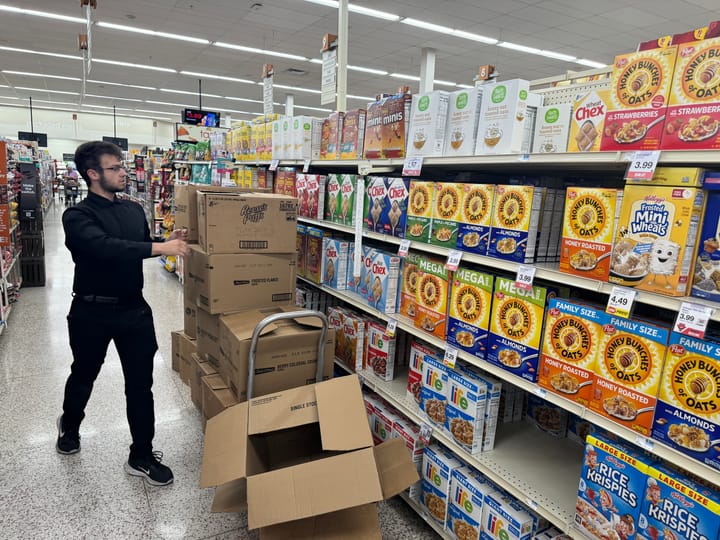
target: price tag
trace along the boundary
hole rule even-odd
[[[402,173],[403,176],[419,176],[421,172],[423,161],[423,156],[417,157],[405,157]]]
[[[700,339],[704,338],[706,328],[714,310],[713,308],[699,304],[684,302],[681,305],[673,330],[681,334]]]
[[[358,164],[358,174],[361,175],[366,175],[370,174],[372,167],[372,166],[370,161],[360,161]]]
[[[545,398],[547,394],[547,391],[544,389],[539,387],[535,387],[533,390],[533,393],[542,398]]]
[[[386,328],[385,332],[388,336],[393,337],[395,336],[397,328],[397,320],[393,319],[389,319]]]
[[[633,180],[650,181],[653,177],[661,151],[636,151],[633,155],[626,174],[626,180]]]
[[[529,161],[530,157],[530,155],[526,153],[527,154],[523,154],[519,155],[518,160],[521,161],[525,162]]]
[[[445,267],[452,272],[457,270],[462,257],[462,251],[456,250],[451,250],[448,255]]]
[[[303,173],[307,173],[309,170],[311,162],[311,159],[305,159],[304,162],[302,171]]]
[[[410,246],[410,240],[408,239],[403,239],[400,243],[398,251],[398,256],[401,257],[407,257]]]
[[[606,309],[606,312],[610,314],[625,318],[629,318],[635,299],[637,295],[637,291],[625,287],[613,286],[611,291]]]
[[[654,449],[654,441],[642,436],[637,436],[634,441],[636,445],[648,451],[652,452]]]
[[[424,446],[429,446],[432,435],[433,429],[432,425],[426,423],[422,423],[420,427],[420,432],[419,437]]]
[[[526,498],[526,500],[525,500],[527,505],[531,510],[536,511],[538,510],[538,504],[534,500],[530,498]]]
[[[517,273],[515,284],[516,288],[522,289],[528,291],[532,290],[533,284],[536,268],[533,266],[520,265],[518,268]]]
[[[279,164],[279,159],[273,159],[270,164],[269,169],[271,171],[276,171],[277,168]]]
[[[454,369],[457,360],[458,350],[452,347],[448,347],[445,351],[443,360],[443,364],[452,369]]]

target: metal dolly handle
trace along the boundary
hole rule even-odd
[[[258,343],[262,330],[268,325],[280,320],[295,319],[309,317],[319,318],[322,323],[318,345],[318,351],[316,377],[316,382],[322,381],[322,376],[324,368],[324,352],[328,329],[328,321],[326,316],[322,312],[309,310],[300,310],[302,311],[283,312],[270,315],[259,322],[254,329],[251,340],[248,361],[247,401],[253,398],[253,394],[255,371],[255,362]]]

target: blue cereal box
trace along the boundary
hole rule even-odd
[[[636,535],[649,464],[647,458],[619,444],[610,442],[598,436],[590,435],[586,439],[585,452],[576,505],[575,524],[588,538],[628,540],[633,540]]]
[[[459,226],[456,249],[480,255],[486,255],[489,241],[491,222],[495,193],[495,186],[488,184],[464,184],[464,191],[461,212],[461,221]]]
[[[691,292],[692,296],[709,299],[715,301],[720,301],[720,191],[709,191],[707,199],[707,204],[700,235],[698,253],[694,269]]]
[[[484,497],[497,489],[494,485],[475,470],[468,466],[465,466],[452,471],[450,487],[450,504],[448,508],[448,513],[446,529],[450,531],[457,539],[462,540],[479,537],[481,528]]]
[[[459,372],[448,369],[448,402],[446,408],[446,421],[445,428],[459,445],[471,454],[475,455],[482,452],[487,393],[487,386],[485,382],[472,376],[470,372]]]
[[[692,338],[676,333],[671,333],[652,429],[652,437],[709,466],[720,469],[720,360],[720,343]]]
[[[498,185],[496,190],[492,213],[492,221],[488,256],[504,259],[520,263],[533,262],[535,255],[535,246],[538,235],[543,199],[547,188],[522,185]]]
[[[717,538],[720,531],[720,504],[718,494],[700,486],[677,472],[658,464],[649,467],[645,492],[643,497],[638,532],[638,536],[650,540],[708,540]]]
[[[460,460],[440,445],[431,445],[424,450],[421,480],[421,502],[430,518],[445,527],[449,499],[450,485],[452,472],[463,465]]]
[[[349,246],[348,242],[340,239],[325,237],[323,240],[323,250],[322,269],[321,273],[322,279],[322,283],[332,288],[339,290],[345,290],[347,283],[347,270],[348,250]]]
[[[367,265],[364,284],[366,288],[365,299],[370,306],[384,313],[395,313],[397,308],[398,291],[400,275],[401,257],[377,249],[371,256]]]
[[[540,521],[538,517],[509,495],[499,490],[486,495],[484,501],[483,516],[481,538],[485,540],[529,540],[535,533]]]
[[[420,397],[420,408],[423,415],[434,425],[444,430],[446,422],[446,415],[448,384],[448,368],[441,362],[432,356],[426,355],[423,360],[422,371],[423,377],[422,387]]]
[[[486,355],[494,279],[492,275],[466,268],[460,268],[453,273],[448,311],[447,342],[458,349],[464,350],[483,360]]]
[[[388,235],[403,238],[405,237],[408,204],[409,184],[409,179],[391,177],[386,179],[386,189],[385,210],[381,218],[382,226],[382,232]]]
[[[360,250],[356,250],[353,246],[353,251],[355,255],[360,257],[360,276],[354,276],[354,258],[347,272],[347,290],[351,291],[366,299],[371,279],[369,269],[372,263],[372,259],[376,250],[363,244]]]

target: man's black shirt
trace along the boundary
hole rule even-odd
[[[143,259],[151,257],[152,241],[143,209],[137,203],[117,198],[111,201],[90,191],[87,198],[64,212],[62,219],[66,237],[65,244],[70,251],[75,265],[73,291],[79,295],[95,295],[128,299],[141,298],[143,285]]]

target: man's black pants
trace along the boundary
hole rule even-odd
[[[152,442],[154,435],[154,404],[152,390],[153,357],[158,348],[151,309],[143,299],[131,303],[115,304],[87,302],[75,297],[72,303],[68,319],[70,343],[74,358],[66,385],[63,407],[63,426],[66,431],[77,431],[85,415],[84,411],[105,358],[110,341],[114,341],[121,363],[125,381],[125,388],[127,416],[133,442],[129,453],[133,457],[148,456],[152,451]]]

